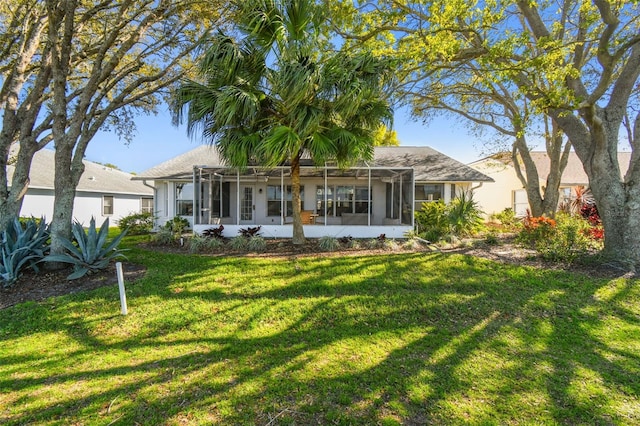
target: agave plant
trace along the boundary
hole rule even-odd
[[[34,219],[29,219],[23,225],[17,217],[13,222],[0,234],[0,252],[1,256],[0,271],[0,278],[3,282],[3,286],[7,287],[15,283],[19,276],[22,269],[27,265],[38,272],[37,263],[43,259],[47,248],[46,243],[49,237],[48,226],[42,218],[39,223]]]
[[[121,249],[116,249],[121,240],[126,234],[126,230],[121,233],[107,244],[107,237],[109,226],[109,219],[107,218],[102,225],[99,230],[96,229],[95,220],[92,216],[90,221],[90,225],[86,233],[81,223],[75,222],[72,227],[72,234],[77,245],[69,240],[63,240],[62,243],[67,250],[67,253],[61,254],[54,254],[47,256],[44,260],[50,262],[59,262],[72,264],[75,271],[66,278],[70,280],[79,278],[90,272],[94,272],[106,268],[112,259],[124,256]]]

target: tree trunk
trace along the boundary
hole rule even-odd
[[[20,145],[14,165],[14,172],[11,178],[11,184],[9,188],[5,182],[2,188],[0,199],[0,230],[5,229],[8,224],[15,218],[19,217],[24,197],[27,191],[30,181],[29,174],[34,154],[40,149],[36,143],[31,143],[26,141]],[[6,171],[6,163],[5,166],[5,173]]]
[[[633,270],[640,266],[640,229],[640,165],[637,160],[630,163],[629,170],[623,180],[617,158],[618,136],[622,115],[618,118],[614,116],[615,112],[593,106],[581,111],[582,121],[575,116],[558,114],[557,120],[563,125],[563,129],[574,143],[575,150],[583,165],[589,179],[590,187],[600,214],[604,229],[604,246],[603,255],[607,258],[616,261]]]
[[[566,167],[571,145],[569,141],[565,143],[554,120],[551,131],[546,131],[546,152],[550,162],[549,173],[546,177],[546,181],[542,193],[540,187],[540,179],[536,165],[531,155],[524,136],[517,136],[513,146],[512,155],[512,161],[517,175],[526,190],[531,214],[535,217],[542,216],[555,217],[558,206],[561,177]],[[519,161],[523,162],[525,169],[525,174],[521,169]]]
[[[292,244],[304,244],[306,241],[304,234],[303,226],[301,220],[301,209],[300,186],[300,152],[292,158],[291,168],[292,190],[293,218],[293,231]]]
[[[51,226],[51,254],[60,254],[65,252],[65,249],[60,240],[71,238],[73,207],[77,184],[77,176],[81,175],[83,170],[75,170],[72,160],[70,150],[61,143],[56,150],[55,157],[54,190],[55,194],[53,216]]]

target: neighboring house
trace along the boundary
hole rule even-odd
[[[78,184],[73,211],[73,219],[87,226],[92,216],[96,218],[96,223],[99,227],[106,218],[110,218],[110,226],[116,225],[118,219],[133,213],[146,212],[153,212],[153,188],[146,185],[142,182],[131,180],[132,174],[120,171],[92,162],[84,161],[85,170]],[[24,217],[44,217],[49,222],[53,216],[54,196],[54,150],[44,149],[37,152],[34,156],[30,171],[30,183],[23,202],[20,215]],[[13,173],[13,167],[9,166],[8,171],[10,177]]]
[[[400,238],[413,229],[414,209],[419,209],[422,203],[442,199],[447,203],[457,191],[472,189],[474,183],[492,181],[489,177],[428,147],[376,147],[374,160],[343,170],[332,164],[314,166],[309,160],[302,162],[301,179],[302,218],[306,237],[337,236],[376,237],[384,233],[387,237]],[[241,172],[224,164],[214,147],[200,146],[186,153],[143,172],[134,179],[153,183],[156,193],[154,210],[160,225],[176,216],[188,218],[196,233],[223,223],[225,236],[236,236],[239,228],[262,225],[262,235],[269,237],[291,238],[292,234],[292,201],[290,171],[289,165],[267,169],[254,165]]]
[[[500,212],[507,208],[512,208],[518,216],[524,216],[529,206],[526,191],[518,178],[512,163],[510,153],[501,153],[478,160],[468,165],[492,178],[495,182],[474,190],[474,198],[487,216]],[[570,201],[575,194],[575,188],[581,186],[585,188],[589,187],[588,178],[580,161],[575,152],[571,152],[567,165],[562,175],[560,186],[560,196],[559,203]],[[540,180],[540,188],[544,188],[550,168],[550,162],[546,152],[534,151],[531,154],[537,169]],[[627,152],[618,152],[618,159],[622,173],[626,173],[629,164],[631,153]]]

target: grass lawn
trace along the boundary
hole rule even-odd
[[[126,285],[130,315],[121,317],[117,286],[0,310],[0,424],[86,424],[90,425],[225,424],[272,425],[303,424],[388,425],[403,424],[640,424],[640,280],[596,279],[582,275],[504,265],[461,255],[411,253],[373,256],[305,258],[215,257],[158,253],[134,247],[128,255],[130,261],[148,265],[146,278]]]

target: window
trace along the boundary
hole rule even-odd
[[[440,183],[434,184],[416,184],[415,189],[415,205],[414,210],[421,210],[422,203],[427,202],[435,201],[443,199],[444,188],[444,184]]]
[[[224,182],[220,185],[219,183],[214,183],[212,187],[212,210],[211,208],[212,217],[230,217],[230,182]],[[220,205],[222,200],[222,206]]]
[[[103,196],[103,203],[102,201],[103,209],[103,216],[108,216],[113,215],[114,209],[114,197],[112,196],[105,196],[107,195]]]
[[[192,183],[182,183],[176,185],[176,215],[181,216],[193,216],[193,195],[194,195]]]
[[[333,216],[333,187],[327,187],[326,206],[325,205],[325,201],[324,188],[319,186],[316,190],[316,209],[317,213],[321,216],[325,216],[325,212],[327,216]]]
[[[369,188],[356,186],[337,186],[327,188],[327,209],[324,208],[325,197],[324,196],[324,188],[318,187],[316,191],[316,207],[319,215],[323,216],[325,212],[329,216],[342,216],[343,213],[367,213],[370,205]]]
[[[367,213],[369,209],[370,204],[369,189],[368,187],[355,187],[355,192],[354,213]]]
[[[267,185],[267,216],[281,216],[282,196],[282,187],[279,185]],[[291,216],[293,213],[292,190],[292,186],[286,186],[286,216]],[[300,186],[301,210],[305,210],[304,203],[304,186]]]
[[[153,214],[154,205],[153,204],[153,198],[151,197],[142,197],[141,200],[141,212],[144,213],[149,213]]]

